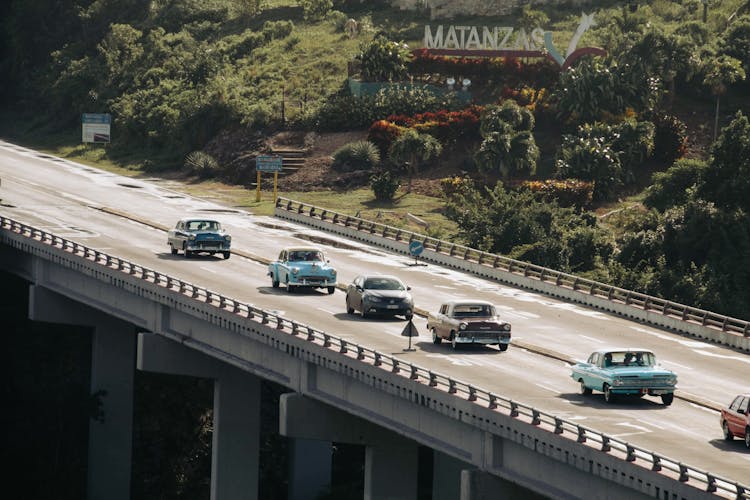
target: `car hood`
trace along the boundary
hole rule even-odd
[[[365,296],[384,298],[397,298],[402,299],[407,298],[411,298],[411,295],[407,291],[399,290],[369,290],[365,290]]]
[[[321,262],[299,261],[290,261],[288,264],[289,267],[292,267],[311,272],[328,272],[333,270],[333,267],[325,263]]]
[[[217,231],[206,230],[202,231],[191,231],[190,234],[205,236],[215,235],[216,236],[223,237],[227,234],[226,233],[222,231]]]
[[[611,367],[607,370],[617,375],[646,376],[674,375],[674,372],[663,368],[657,367],[629,366],[622,366],[618,367]]]

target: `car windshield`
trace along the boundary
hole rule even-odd
[[[391,278],[382,278],[369,278],[365,280],[363,285],[364,289],[375,290],[404,290],[405,288],[403,284],[399,281],[395,279]]]
[[[610,352],[605,354],[603,360],[605,366],[655,366],[655,358],[654,354],[650,352],[632,351],[624,351],[620,352]]]
[[[289,257],[289,261],[323,261],[324,259],[322,252],[314,250],[299,250],[290,252]]]
[[[453,313],[454,317],[479,317],[494,316],[495,312],[494,307],[490,305],[480,304],[461,304],[454,306]]]
[[[215,231],[220,230],[220,225],[217,221],[198,220],[195,220],[187,222],[187,230],[192,231],[200,231],[204,230],[209,231]]]

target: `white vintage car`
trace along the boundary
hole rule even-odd
[[[231,236],[226,233],[219,222],[213,219],[192,218],[179,220],[174,229],[169,230],[167,243],[173,255],[183,252],[187,259],[196,253],[222,254],[225,260],[230,258]]]

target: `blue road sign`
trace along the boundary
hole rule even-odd
[[[423,244],[421,242],[417,241],[412,241],[409,245],[409,250],[410,254],[414,256],[418,256],[423,252],[424,248]]]
[[[256,171],[261,172],[278,172],[282,171],[282,164],[283,160],[281,156],[260,155],[256,157]]]

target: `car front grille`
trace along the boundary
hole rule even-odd
[[[619,378],[622,382],[622,386],[642,388],[667,387],[673,387],[669,384],[670,376],[666,375],[659,375],[651,377],[627,376],[620,376]]]

